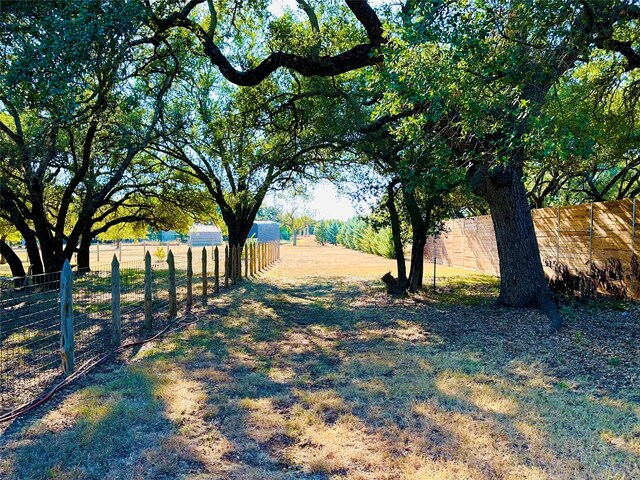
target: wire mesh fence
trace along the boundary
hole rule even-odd
[[[20,278],[0,279],[0,416],[35,399],[50,386],[65,377],[61,367],[61,272]],[[213,249],[208,247],[203,255],[201,247],[193,249],[191,265],[192,277],[189,283],[187,252],[174,256],[175,270],[171,272],[166,258],[156,258],[151,262],[150,279],[145,279],[145,260],[118,262],[119,322],[122,343],[130,343],[150,336],[166,327],[171,320],[169,313],[170,299],[170,276],[175,275],[176,304],[185,305],[190,284],[193,303],[204,298],[203,277],[207,278],[206,295],[214,293],[216,264]],[[82,365],[114,350],[113,284],[112,265],[100,265],[87,272],[73,274],[72,298],[74,351],[75,364]],[[258,256],[265,254],[264,249],[246,250],[234,260],[244,279],[251,263],[246,256],[253,251]],[[218,282],[221,288],[225,283],[225,271],[230,276],[233,269],[225,263],[224,246],[218,249]],[[151,282],[151,296],[152,324],[146,323],[145,304],[145,281]],[[278,259],[277,248],[272,246],[272,260]]]

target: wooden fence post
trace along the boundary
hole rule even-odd
[[[248,264],[249,260],[249,248],[248,244],[245,244],[244,251],[244,267],[245,265],[244,272],[244,276],[245,278],[249,278],[249,268]]]
[[[60,322],[61,327],[60,332],[60,351],[63,373],[68,375],[74,371],[74,352],[75,348],[74,341],[73,314],[72,289],[73,289],[73,274],[68,260],[66,259],[60,275]]]
[[[121,308],[120,304],[121,286],[119,263],[115,254],[114,254],[111,266],[112,295],[111,299],[112,327],[112,335],[111,342],[112,346],[116,348],[121,345]]]
[[[144,327],[147,329],[152,329],[153,309],[152,279],[151,260],[151,255],[148,250],[145,256],[145,276],[144,299],[145,312],[144,319]]]
[[[261,259],[261,253],[262,245],[258,242],[256,245],[256,270],[258,274],[262,270]]]
[[[219,251],[217,245],[214,249],[214,292],[218,294],[220,286],[219,279]]]
[[[232,285],[236,285],[237,256],[237,248],[234,244],[231,248],[231,253],[230,251],[231,259],[231,281]]]
[[[225,245],[225,280],[224,284],[225,288],[228,288],[229,284],[230,267],[229,250],[229,244]]]
[[[187,251],[187,264],[186,279],[187,283],[186,302],[187,308],[191,308],[193,303],[193,287],[192,283],[193,279],[193,267],[192,250],[190,246]]]
[[[250,246],[250,264],[251,276],[254,277],[256,272],[255,269],[255,243],[251,243]]]
[[[258,241],[255,246],[256,252],[256,273],[258,274],[261,270],[261,259],[260,261],[261,255],[261,245]]]
[[[207,254],[206,247],[203,246],[201,260],[202,258],[202,303],[205,307],[207,304],[207,294],[208,287],[207,264],[208,259]]]
[[[169,317],[173,319],[177,314],[176,281],[175,261],[173,253],[170,249],[167,256],[168,272],[168,286],[169,308]]]
[[[242,248],[240,244],[239,243],[236,247],[237,261],[236,265],[237,275],[237,280],[240,281],[242,280]]]
[[[258,273],[258,261],[259,263],[258,254],[258,244],[257,242],[252,245],[253,251],[253,272],[255,277]]]

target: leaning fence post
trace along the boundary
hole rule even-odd
[[[190,246],[187,251],[187,263],[186,280],[187,284],[186,301],[187,308],[191,308],[193,301],[193,288],[192,284],[193,278],[193,267],[192,250]]]
[[[207,292],[208,288],[207,263],[208,258],[207,255],[206,247],[203,247],[202,252],[202,304],[205,305],[207,304]]]
[[[145,312],[144,317],[144,328],[148,329],[152,329],[153,311],[152,277],[151,260],[151,255],[148,250],[145,256],[145,276],[144,299]]]
[[[219,279],[219,251],[217,245],[214,249],[214,292],[218,294],[220,286]]]
[[[112,335],[111,342],[112,346],[118,348],[121,344],[121,316],[120,299],[121,291],[120,282],[121,284],[119,262],[116,255],[114,254],[111,266],[112,296],[111,309],[112,317]]]
[[[174,318],[177,314],[176,284],[175,260],[173,253],[170,249],[167,256],[168,272],[168,286],[169,308],[169,317]]]
[[[224,284],[225,288],[228,288],[229,284],[230,265],[229,258],[229,248],[228,244],[226,245],[225,246],[225,280]]]
[[[66,259],[60,275],[60,319],[61,323],[60,338],[60,350],[63,372],[68,375],[74,371],[74,346],[73,311],[72,297],[73,281],[71,268],[68,260]]]

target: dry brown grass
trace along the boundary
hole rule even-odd
[[[439,281],[443,293],[399,300],[387,297],[376,278],[393,266],[393,262],[335,247],[304,246],[283,248],[283,260],[261,277],[212,300],[211,314],[196,326],[139,351],[129,364],[91,376],[91,385],[67,394],[57,406],[49,406],[11,427],[0,444],[0,478],[16,478],[373,479],[640,479],[640,394],[637,383],[610,383],[611,378],[633,379],[634,361],[608,364],[612,349],[625,341],[600,342],[594,351],[589,331],[576,343],[576,331],[583,331],[582,322],[610,325],[619,312],[580,310],[558,337],[546,335],[546,320],[534,311],[497,310],[488,303],[496,282],[485,277],[472,277],[479,287],[461,286],[460,271],[451,271]],[[630,310],[624,339],[634,338],[640,331],[635,310]],[[589,359],[595,370],[584,367]]]
[[[347,249],[341,246],[320,245],[315,242],[313,236],[299,238],[296,248],[289,244],[281,246],[281,255],[283,262],[273,267],[267,274],[266,278],[338,277],[340,278],[349,277],[378,279],[387,271],[396,272],[396,261],[385,258]],[[464,270],[438,265],[437,270],[437,276],[469,276],[471,272]],[[426,277],[432,277],[432,264],[425,267]]]

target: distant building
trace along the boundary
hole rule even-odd
[[[249,239],[256,239],[260,242],[280,241],[280,226],[278,222],[270,221],[255,221],[249,233]]]
[[[178,232],[171,230],[169,231],[164,231],[160,232],[160,238],[159,240],[163,243],[169,242],[180,241],[181,240],[181,236]]]
[[[189,235],[189,244],[192,246],[204,246],[219,245],[223,242],[221,229],[214,225],[210,225],[194,224],[190,230]]]

